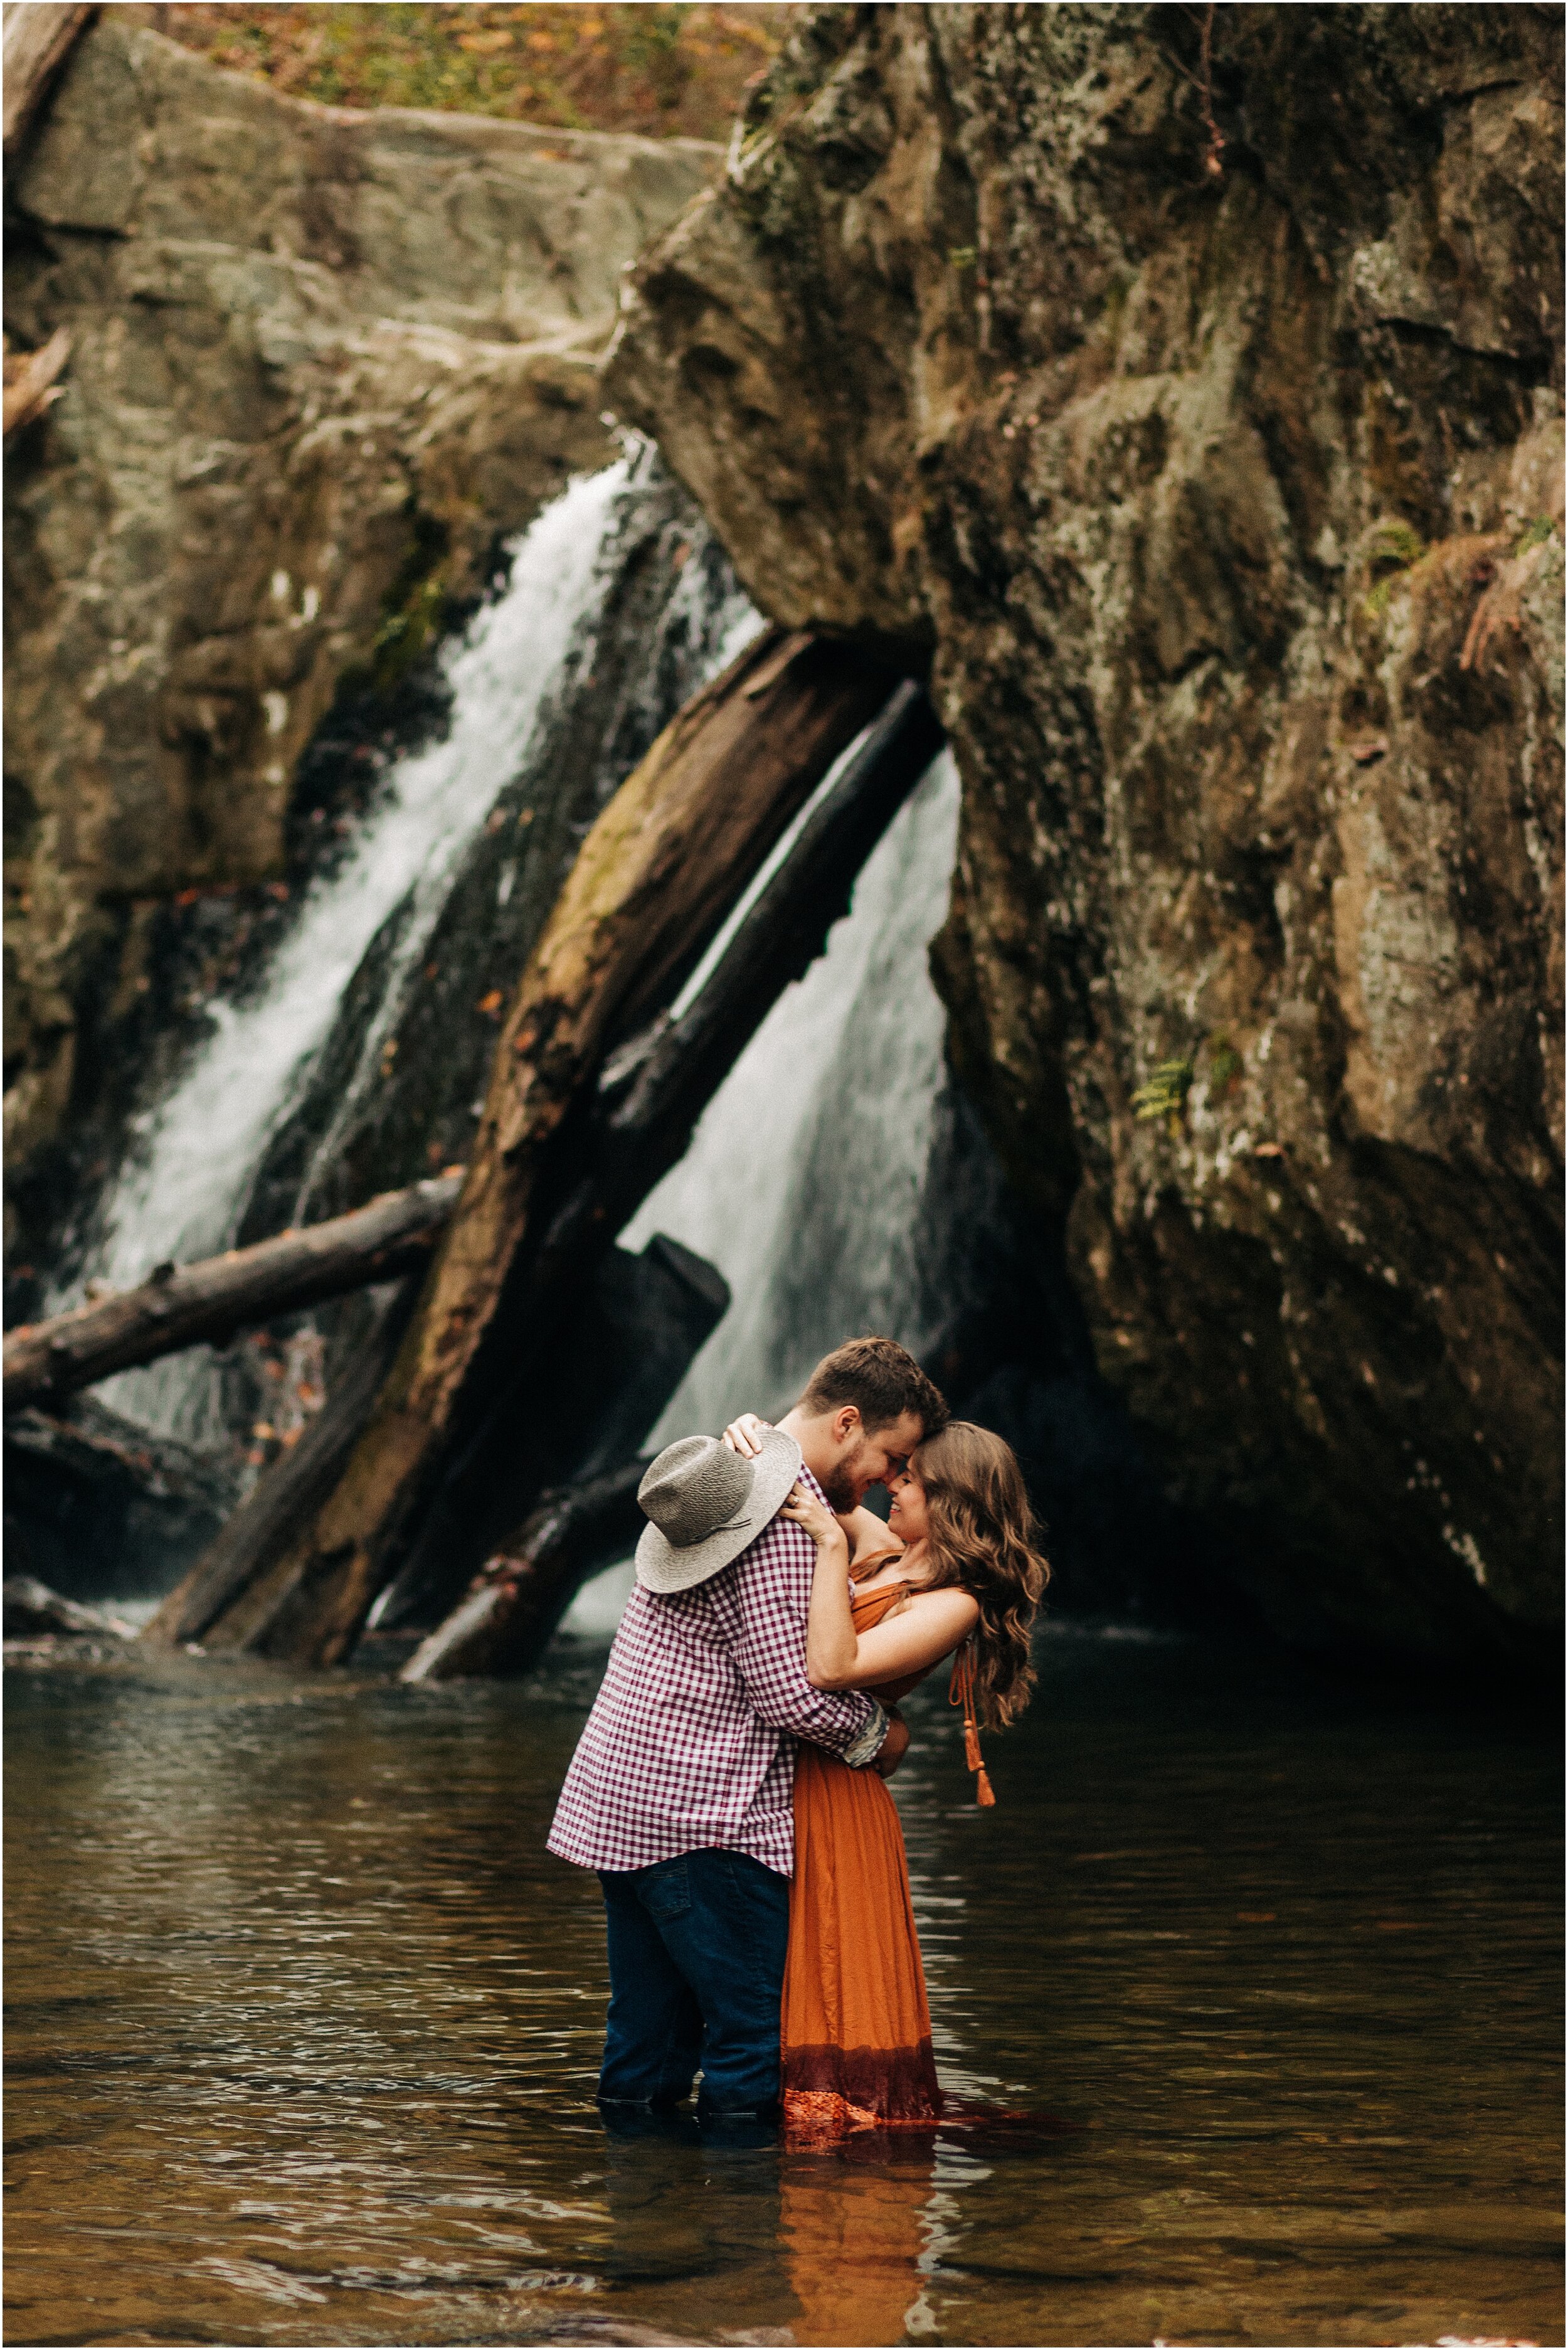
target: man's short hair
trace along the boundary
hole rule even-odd
[[[865,1336],[846,1341],[818,1362],[797,1408],[813,1418],[854,1405],[867,1433],[887,1426],[909,1411],[920,1419],[926,1439],[945,1429],[951,1414],[942,1396],[909,1352],[895,1341],[880,1336]]]

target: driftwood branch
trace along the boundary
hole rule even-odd
[[[489,1565],[459,1607],[420,1646],[399,1677],[408,1683],[525,1670],[546,1644],[583,1581],[631,1551],[644,1523],[635,1497],[648,1461],[640,1457],[617,1471],[545,1498],[517,1534]]]
[[[56,381],[69,355],[73,344],[69,330],[61,327],[36,351],[4,355],[3,433],[5,439],[34,420],[64,393]]]
[[[463,1182],[461,1170],[386,1195],[337,1218],[182,1268],[162,1265],[135,1290],[118,1293],[38,1325],[8,1333],[4,1346],[4,1400],[6,1410],[59,1397],[124,1369],[199,1343],[222,1343],[242,1328],[399,1275],[427,1262],[433,1242],[451,1218]]]
[[[12,0],[4,12],[3,53],[4,92],[3,97],[4,151],[8,159],[25,138],[75,43],[99,13],[97,5],[54,5],[54,0],[26,0],[26,5]]]
[[[467,1445],[498,1388],[510,1385],[517,1363],[553,1343],[565,1300],[558,1288],[544,1297],[531,1277],[531,1253],[554,1209],[577,1112],[613,1048],[671,1001],[790,822],[831,765],[885,702],[892,680],[850,648],[771,630],[667,727],[594,826],[523,976],[503,1029],[468,1180],[416,1316],[374,1416],[333,1492],[270,1578],[275,1620],[253,1633],[250,1646],[304,1663],[335,1663],[351,1648],[371,1605],[408,1553],[456,1451]],[[571,1252],[576,1277],[613,1241],[618,1222],[595,1222],[593,1253]]]

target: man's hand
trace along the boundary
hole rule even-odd
[[[895,1707],[888,1707],[888,1724],[886,1737],[871,1766],[884,1779],[889,1778],[900,1765],[910,1743],[910,1732],[904,1719]]]
[[[753,1413],[743,1413],[727,1426],[723,1432],[723,1442],[732,1450],[744,1458],[756,1458],[763,1449],[754,1431],[768,1429],[772,1425]]]

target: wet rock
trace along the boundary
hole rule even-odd
[[[225,1464],[199,1457],[171,1439],[151,1436],[90,1398],[81,1398],[67,1419],[31,1410],[11,1416],[5,1430],[6,1545],[11,1564],[80,1599],[139,1598],[169,1589],[213,1539],[238,1494]]]
[[[724,179],[645,255],[607,389],[700,498],[754,598],[777,620],[853,631],[928,661],[965,785],[954,907],[934,956],[954,1057],[1043,1248],[1064,1244],[1099,1378],[1122,1396],[1174,1502],[1221,1529],[1247,1600],[1293,1638],[1527,1659],[1560,1612],[1561,745],[1560,20],[1538,9],[1232,8],[1217,16],[1210,138],[1195,20],[1164,8],[811,9],[747,112]]]
[[[368,116],[307,104],[229,75],[109,9],[80,43],[9,187],[8,331],[25,348],[66,327],[74,339],[61,399],[7,451],[11,613],[6,815],[12,977],[6,1011],[11,1168],[25,1178],[129,1057],[139,1010],[158,986],[163,917],[172,899],[280,879],[296,762],[348,677],[389,693],[452,610],[485,586],[496,540],[522,527],[571,473],[613,456],[593,367],[612,326],[621,265],[710,176],[715,151],[696,142],[536,130],[516,123],[391,110]]]

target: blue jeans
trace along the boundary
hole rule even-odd
[[[611,1997],[598,2097],[619,2106],[652,2106],[675,2102],[689,2094],[699,2065],[703,2075],[702,2106],[714,2115],[771,2115],[779,2100],[781,2005],[789,1919],[789,1881],[742,1852],[703,1847],[639,1870],[599,1873],[606,1903]]]

